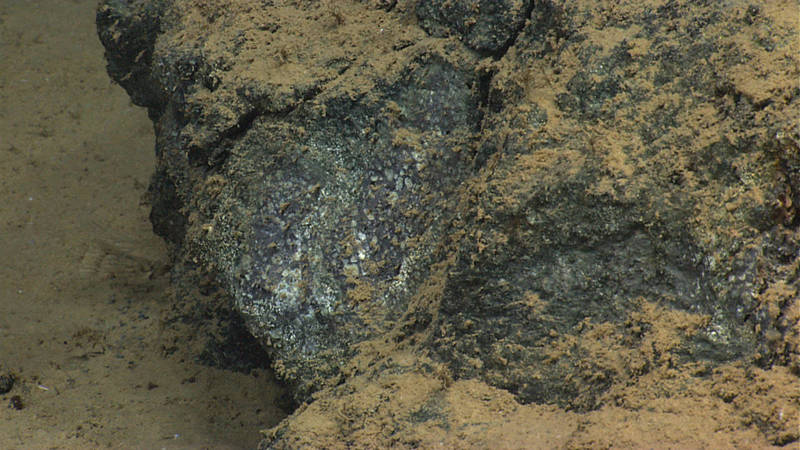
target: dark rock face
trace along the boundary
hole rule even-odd
[[[115,62],[110,71],[128,90],[136,91],[143,85],[165,94],[159,101],[148,101],[149,95],[131,96],[149,107],[156,122],[160,163],[151,188],[155,198],[152,217],[155,230],[179,247],[183,255],[212,266],[254,333],[273,351],[285,376],[295,384],[300,400],[334,375],[352,353],[351,345],[379,334],[389,320],[403,315],[408,299],[430,264],[431,242],[440,241],[447,201],[471,170],[471,141],[480,124],[480,81],[472,68],[478,60],[456,47],[406,48],[388,77],[381,74],[362,74],[355,54],[305,62],[312,75],[276,83],[253,72],[234,72],[238,49],[220,54],[218,61],[208,62],[209,56],[169,44],[152,48],[155,39],[136,38],[126,42],[124,53],[111,61],[135,54],[157,55],[147,74],[132,60],[129,66]],[[140,3],[141,12],[109,3],[99,10],[98,21],[104,42],[112,49],[121,23],[133,31],[179,26],[165,23],[147,25],[168,5]],[[375,83],[363,93],[329,87],[347,80]],[[278,70],[291,70],[288,63],[277,62]],[[405,47],[405,42],[396,38],[393,47]],[[237,80],[226,84],[226,76]]]
[[[742,50],[769,59],[791,39],[783,34],[758,42],[758,11],[666,4],[659,8],[587,9],[580,2],[462,1],[423,0],[413,9],[408,5],[331,4],[243,1],[227,6],[187,0],[133,1],[106,0],[97,13],[111,76],[127,89],[134,101],[148,107],[156,127],[159,167],[152,181],[154,230],[175,245],[175,254],[216,274],[253,333],[271,353],[279,373],[293,385],[300,401],[321,387],[342,381],[341,369],[360,352],[358,344],[388,336],[414,343],[447,365],[457,378],[477,377],[513,393],[521,402],[552,402],[582,410],[595,408],[612,384],[629,381],[661,364],[718,363],[754,357],[762,364],[798,364],[789,311],[796,299],[800,187],[798,89],[772,79],[784,105],[771,106],[775,97],[745,83],[740,75]],[[732,45],[736,33],[773,50]]]
[[[258,333],[281,353],[280,359],[300,372],[334,375],[349,351],[349,346],[380,332],[387,315],[399,316],[424,267],[418,265],[427,258],[428,248],[408,249],[408,242],[439,233],[435,215],[413,213],[418,207],[436,211],[469,172],[466,158],[447,147],[454,142],[465,142],[478,125],[477,100],[472,93],[475,82],[468,72],[430,54],[425,54],[426,64],[403,70],[397,81],[373,93],[373,98],[355,101],[336,97],[322,100],[312,111],[302,106],[280,120],[256,120],[246,134],[229,150],[238,157],[226,161],[231,174],[242,174],[242,186],[248,186],[242,209],[254,210],[241,241],[219,244],[210,258],[229,258],[233,266],[227,282],[241,310]]]

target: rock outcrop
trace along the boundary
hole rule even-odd
[[[511,393],[518,402],[555,404],[577,411],[594,411],[641,378],[660,370],[744,364],[766,368],[776,364],[800,372],[798,325],[800,194],[800,121],[796,28],[768,5],[677,2],[637,4],[571,1],[322,1],[106,0],[98,9],[98,31],[107,51],[110,74],[155,121],[158,167],[151,184],[153,229],[174,245],[174,257],[197,265],[216,277],[301,403],[325,395],[344,395],[354,379],[376,380],[389,374],[416,373],[448,385],[457,380],[478,380]],[[297,442],[288,425],[274,434],[271,446]],[[414,416],[421,421],[441,420],[441,413]]]

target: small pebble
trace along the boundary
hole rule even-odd
[[[9,404],[9,408],[14,408],[12,409],[20,410],[24,408],[24,406],[21,398],[19,395],[15,395],[10,398]]]
[[[13,387],[15,379],[12,375],[8,374],[9,375],[0,375],[0,394],[4,394],[10,391]]]

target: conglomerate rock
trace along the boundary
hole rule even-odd
[[[630,384],[658,368],[741,363],[798,369],[798,228],[800,224],[800,118],[796,29],[767,7],[747,3],[530,1],[327,2],[323,1],[106,0],[98,9],[98,26],[112,76],[148,111],[155,124],[158,167],[151,184],[154,229],[174,245],[176,257],[198,264],[218,279],[299,400],[368,372],[415,371],[446,379],[477,379],[511,392],[519,402],[554,403],[584,412],[601,406],[616,386]],[[425,363],[401,364],[385,358],[395,346],[413,350]]]

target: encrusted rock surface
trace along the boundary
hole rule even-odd
[[[226,289],[251,330],[272,355],[278,373],[293,386],[297,401],[351,396],[355,379],[368,384],[393,374],[416,373],[450,387],[453,380],[478,380],[510,392],[518,402],[556,404],[576,411],[592,411],[626,396],[619,390],[666,369],[706,372],[733,364],[765,368],[778,364],[798,373],[800,178],[800,117],[796,29],[773,7],[747,3],[522,1],[337,2],[154,0],[106,0],[98,9],[98,31],[107,50],[109,72],[150,115],[156,125],[158,168],[151,185],[154,229],[174,245],[174,257],[202,266]],[[291,422],[272,437],[274,446],[300,444]],[[778,426],[766,426],[780,443],[798,439]],[[440,424],[446,413],[417,416],[417,420]],[[357,430],[340,427],[336,432],[357,440]]]

